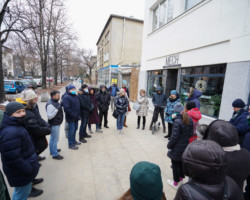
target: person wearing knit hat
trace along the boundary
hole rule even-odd
[[[171,159],[173,175],[173,181],[169,179],[167,181],[169,185],[175,189],[177,189],[181,185],[184,178],[185,177],[183,173],[181,158],[182,158],[182,155],[189,143],[189,139],[193,134],[193,122],[192,120],[184,110],[184,108],[181,103],[177,103],[174,107],[174,114],[172,115],[173,121],[173,127],[171,136],[167,146],[168,150],[167,156]]]
[[[73,84],[69,84],[68,87],[68,91],[72,91],[77,89],[76,88]]]
[[[244,137],[247,132],[249,128],[247,120],[248,112],[245,108],[244,109],[245,105],[244,101],[240,99],[235,99],[232,104],[234,112],[232,118],[230,119],[230,123],[234,125],[238,133],[239,137],[239,143],[241,146]]]
[[[130,176],[130,188],[119,200],[133,199],[134,200],[166,200],[165,193],[164,195],[163,188],[163,184],[162,180],[160,167],[157,165],[146,161],[142,161],[135,164],[131,171]]]
[[[168,134],[163,138],[168,138],[168,140],[171,136],[173,123],[172,116],[172,115],[174,112],[174,106],[181,101],[179,97],[179,95],[176,90],[172,90],[170,93],[170,95],[168,99],[167,98],[167,103],[165,109],[165,120],[168,124]]]
[[[89,87],[88,86],[87,84],[83,84],[81,87],[81,90],[83,90]]]
[[[37,95],[32,89],[26,89],[28,90],[24,90],[21,94],[22,96],[22,100],[25,102],[31,101],[32,100],[37,99],[38,96]]]
[[[12,200],[21,199],[27,199],[29,196],[32,189],[32,182],[38,174],[39,168],[39,164],[37,159],[37,155],[28,132],[23,125],[25,114],[25,107],[21,103],[15,102],[10,102],[6,107],[6,111],[4,114],[1,126],[0,133],[0,146],[1,146],[0,150],[2,161],[3,170],[8,180],[10,186],[14,188],[13,196]],[[0,183],[1,193],[3,188]]]

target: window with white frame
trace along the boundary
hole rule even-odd
[[[104,55],[104,62],[108,61],[109,59],[109,52],[107,51]]]
[[[153,31],[161,27],[173,19],[173,0],[165,0],[158,4],[157,6],[153,11]]]
[[[105,44],[107,44],[109,42],[110,38],[110,32],[108,30],[108,32],[105,36]]]
[[[186,0],[185,10],[187,10],[193,7],[197,4],[201,2],[202,1],[204,0]]]

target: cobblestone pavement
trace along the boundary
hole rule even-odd
[[[44,192],[41,196],[33,199],[40,200],[114,200],[119,198],[129,187],[129,178],[130,172],[135,163],[142,161],[148,161],[159,165],[161,169],[164,186],[164,191],[168,200],[174,199],[176,191],[167,184],[167,179],[172,179],[172,171],[170,167],[170,161],[166,155],[167,151],[166,145],[168,140],[163,137],[162,128],[153,135],[148,129],[152,114],[147,117],[146,130],[136,129],[137,123],[137,117],[133,109],[127,117],[127,122],[128,128],[124,128],[124,134],[116,134],[116,121],[109,111],[108,120],[109,129],[103,128],[103,133],[94,133],[86,144],[81,144],[78,150],[69,150],[67,144],[67,140],[64,133],[64,124],[61,125],[60,139],[58,147],[62,149],[61,153],[64,157],[63,161],[53,160],[49,154],[48,148],[41,154],[47,158],[42,163],[38,177],[44,178],[44,182],[35,187],[43,190]],[[39,106],[42,117],[47,120],[45,110],[45,103],[40,102]],[[14,188],[10,188],[11,195]],[[77,140],[79,135],[77,131]],[[49,140],[49,136],[46,138]]]

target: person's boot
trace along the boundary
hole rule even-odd
[[[152,130],[153,122],[151,122],[149,129],[150,130]]]
[[[30,193],[29,197],[35,197],[40,196],[43,192],[43,190],[37,189],[33,187],[32,188],[32,189]]]
[[[126,117],[125,117],[123,125],[124,127],[128,127],[126,124]]]
[[[141,128],[140,127],[139,123],[138,125],[137,123],[137,129]]]
[[[166,133],[166,127],[163,127],[163,133]]]

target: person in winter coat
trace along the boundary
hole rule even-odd
[[[149,162],[143,161],[136,164],[135,164],[131,171],[130,176],[130,188],[123,196],[118,199],[121,200],[166,200],[165,193],[164,195],[163,188],[163,184],[161,175],[161,171],[159,166]]]
[[[165,93],[164,95],[162,87],[158,86],[156,90],[156,92],[153,96],[152,100],[154,107],[154,111],[151,123],[149,129],[150,130],[152,130],[153,123],[157,122],[159,113],[160,113],[161,118],[163,127],[163,133],[166,133],[166,130],[164,118],[164,107],[165,109],[167,99]]]
[[[174,189],[178,189],[179,185],[182,183],[184,176],[182,168],[182,164],[181,159],[182,155],[186,148],[189,143],[189,139],[190,137],[193,133],[193,124],[192,119],[188,117],[188,114],[184,111],[184,107],[180,104],[182,103],[177,103],[174,108],[174,114],[172,115],[173,121],[173,127],[171,136],[167,146],[168,150],[167,156],[171,159],[173,174],[174,181],[173,181],[169,179],[167,180],[169,185],[173,187]]]
[[[48,147],[48,143],[46,137],[46,135],[50,135],[51,131],[51,125],[50,125],[41,117],[37,103],[38,100],[37,95],[33,90],[29,89],[22,92],[23,97],[23,101],[27,102],[26,107],[25,123],[25,127],[30,135],[34,145],[36,151],[38,156]]]
[[[110,102],[110,95],[107,91],[106,87],[103,85],[100,86],[100,90],[97,94],[97,98],[99,113],[99,118],[100,122],[99,127],[101,129],[102,125],[103,117],[104,119],[104,126],[105,128],[109,128],[108,125],[108,113]]]
[[[113,82],[112,86],[109,87],[108,90],[110,94],[111,98],[111,107],[112,113],[114,110],[114,102],[116,98],[118,91],[119,93],[119,88],[117,86],[115,82]]]
[[[68,122],[66,121],[65,120],[64,129],[66,138],[68,138],[68,134],[69,130]],[[61,99],[61,103],[63,106],[63,97],[67,94],[68,90],[68,86],[69,85],[65,86],[65,92],[62,96]]]
[[[196,109],[197,107],[200,111],[200,103],[199,99],[202,94],[203,93],[198,90],[192,87],[190,87],[188,92],[187,101],[188,102],[195,102],[196,106]]]
[[[7,186],[5,182],[4,177],[1,170],[0,171],[0,199],[5,200],[11,200],[9,194]],[[4,114],[4,113],[1,109],[0,112],[0,129],[1,131],[2,122]]]
[[[68,84],[68,90],[64,96],[63,97],[63,104],[65,115],[65,117],[69,127],[68,138],[68,145],[69,149],[76,150],[79,148],[75,145],[80,145],[81,143],[76,141],[75,136],[76,138],[76,132],[78,128],[78,121],[80,117],[80,104],[77,96],[76,89],[74,85],[70,84],[69,86]]]
[[[174,113],[173,109],[174,111],[174,106],[179,102],[180,102],[179,94],[178,94],[176,90],[172,90],[170,93],[170,95],[168,99],[167,98],[167,102],[165,110],[165,121],[168,122],[168,135],[164,136],[166,138],[170,138],[172,130],[173,121],[172,118],[172,114]]]
[[[126,96],[128,100],[129,103],[129,90],[124,83],[123,85],[122,83],[122,89],[126,92]],[[127,119],[128,112],[129,112],[132,110],[129,110],[130,109],[130,105],[128,105],[128,109],[128,111],[125,116],[123,125],[124,127],[128,127],[126,123],[126,119]]]
[[[25,107],[21,104],[17,102],[10,102],[6,107],[6,112],[5,112],[0,130],[0,150],[3,170],[8,180],[10,186],[14,188],[13,196],[12,200],[25,200],[28,198],[32,188],[32,182],[38,174],[39,169],[39,165],[36,152],[28,132],[23,126],[25,118]]]
[[[208,140],[212,140],[218,143],[224,150],[226,154],[227,162],[227,170],[226,174],[232,178],[237,184],[242,191],[243,191],[243,184],[244,182],[250,174],[250,153],[245,150],[246,149],[241,149],[239,144],[238,143],[238,136],[236,128],[231,124],[228,122],[221,120],[217,120],[213,122],[212,122],[207,129],[208,129],[208,134],[207,138]]]
[[[61,150],[57,148],[58,140],[59,142],[60,126],[63,121],[63,111],[62,106],[59,102],[60,98],[60,92],[58,91],[53,91],[49,94],[51,95],[51,99],[46,103],[46,110],[48,119],[48,123],[52,126],[49,145],[50,153],[51,154],[53,159],[60,160],[64,159],[62,158],[64,157],[57,153],[61,151]]]
[[[234,111],[233,114],[232,118],[230,119],[230,123],[234,125],[238,133],[239,137],[239,144],[242,145],[243,139],[249,128],[247,120],[248,110],[243,108],[246,106],[243,100],[239,99],[237,99],[233,101],[232,106]]]
[[[202,115],[198,108],[196,108],[196,103],[191,101],[187,103],[186,106],[187,113],[190,118],[192,118],[193,122],[193,134],[191,138],[190,136],[190,143],[197,139],[196,128],[199,124],[199,121],[202,117]]]
[[[91,101],[92,105],[94,105],[94,108],[92,113],[90,114],[89,119],[88,125],[89,131],[89,132],[93,134],[93,131],[91,129],[91,124],[96,124],[96,132],[98,133],[102,133],[102,132],[99,127],[100,122],[97,107],[98,109],[98,104],[97,97],[96,97],[94,88],[90,88],[89,90],[89,94]]]
[[[178,190],[174,199],[175,200],[206,200],[210,199],[219,200],[224,200],[228,199],[233,200],[243,200],[242,192],[237,185],[230,177],[226,176],[226,168],[227,162],[225,153],[219,145],[213,141],[203,140],[199,140],[189,144],[182,156],[183,171],[186,176],[190,177],[191,180],[185,184],[181,185]]]
[[[137,117],[138,115],[137,124],[137,129],[141,128],[140,127],[140,122],[142,116],[143,119],[143,123],[142,130],[146,129],[145,128],[146,121],[146,117],[148,114],[149,102],[147,97],[146,96],[146,91],[142,89],[140,91],[140,95],[137,100],[137,101],[140,105],[140,109],[137,111],[136,112]]]
[[[79,91],[78,100],[79,98],[80,105],[81,123],[79,137],[80,137],[79,139],[82,143],[86,143],[87,141],[86,142],[85,138],[90,138],[92,137],[88,134],[87,133],[87,127],[89,120],[90,115],[93,111],[94,110],[94,106],[91,101],[91,99],[89,95],[88,85],[85,84],[84,83]]]
[[[126,112],[127,112],[128,104],[129,103],[127,98],[126,95],[125,97],[126,93],[123,89],[120,89],[120,91],[119,98],[118,96],[115,100],[115,106],[119,113],[117,120],[117,129],[118,133],[122,133],[123,125],[124,120]]]

